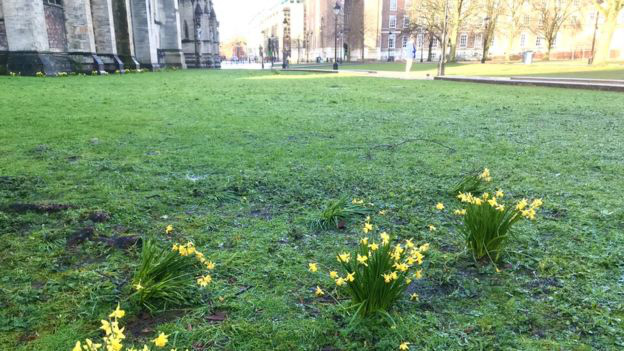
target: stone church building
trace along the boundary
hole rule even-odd
[[[101,73],[129,69],[146,69],[155,70],[166,67],[187,68],[220,68],[219,47],[219,24],[211,0],[0,0],[0,75],[13,72],[28,76],[40,72],[51,75],[61,72]]]

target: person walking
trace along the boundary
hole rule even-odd
[[[406,49],[408,51],[406,54],[406,61],[405,74],[409,74],[411,70],[413,62],[416,58],[417,49],[416,46],[413,36],[412,36],[407,44]]]

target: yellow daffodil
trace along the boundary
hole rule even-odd
[[[383,276],[385,283],[391,283],[392,281],[392,275],[390,274],[384,274],[381,276]]]
[[[339,254],[337,257],[338,261],[344,263],[348,263],[350,260],[350,253],[347,253],[346,252]]]
[[[103,320],[101,320],[101,327],[98,329],[102,329],[105,333],[107,336],[112,334],[112,330],[109,321]]]
[[[378,250],[379,247],[378,244],[374,243],[370,244],[368,246],[371,251],[375,251]]]
[[[430,246],[430,244],[428,243],[424,243],[426,244],[421,245],[418,250],[418,251],[422,253],[423,252],[427,252],[429,250]]]
[[[212,282],[212,278],[210,275],[206,275],[197,279],[197,284],[202,287],[205,287]]]
[[[81,345],[80,341],[77,341],[73,349],[71,350],[74,351],[82,351]]]
[[[214,270],[216,266],[214,262],[208,260],[204,262],[205,265],[207,270]]]
[[[165,334],[161,332],[157,338],[153,340],[153,343],[158,347],[163,347],[167,344],[168,340],[168,335]]]
[[[440,202],[441,203],[436,204],[435,208],[440,211],[444,210],[445,208],[444,204]]]
[[[536,199],[534,200],[533,200],[530,206],[531,207],[537,209],[539,209],[543,204],[543,203],[542,199]]]
[[[490,196],[488,192],[484,192],[482,196],[483,200],[485,200],[489,199]]]
[[[360,240],[360,244],[364,245],[368,245],[369,238],[367,237],[365,237]]]
[[[493,198],[487,201],[490,206],[495,207],[498,205],[496,198]]]
[[[481,206],[483,203],[483,201],[479,198],[474,198],[472,203],[478,206]]]
[[[367,222],[366,224],[365,222],[363,229],[364,233],[368,233],[373,230],[373,225]]]
[[[177,244],[173,244],[172,251],[179,251],[179,245]]]
[[[96,351],[101,348],[102,345],[100,344],[95,343],[91,340],[87,338],[85,341],[86,341],[86,346],[85,346],[87,351]]]
[[[339,287],[345,284],[345,279],[341,277],[339,277],[335,282],[338,287],[339,285]]]
[[[466,210],[464,209],[458,209],[454,211],[454,214],[460,216],[462,216],[466,214]]]
[[[354,282],[355,280],[355,272],[351,272],[353,273],[348,273],[345,279],[348,282]]]
[[[498,198],[502,198],[504,197],[504,193],[503,191],[499,189],[499,190],[496,191],[495,196]]]
[[[420,280],[421,278],[422,280],[422,270],[420,270],[416,271],[413,275],[414,279]]]
[[[433,225],[429,225],[428,227],[429,231],[433,232],[437,230],[437,228]]]
[[[136,284],[134,284],[134,287],[136,291],[140,291],[144,288],[141,284],[140,281]]]
[[[364,201],[359,199],[353,199],[352,202],[352,204],[359,205],[365,204],[364,203]]]
[[[188,250],[186,246],[181,245],[178,247],[178,251],[181,256],[188,256],[189,254]]]
[[[318,268],[316,263],[309,263],[309,271],[313,273],[318,271]]]
[[[364,256],[357,254],[357,261],[358,263],[363,265],[368,266],[367,264],[368,258],[367,256]]]
[[[520,211],[524,210],[528,205],[528,201],[527,199],[523,199],[516,205],[516,209]]]
[[[118,305],[114,311],[109,315],[109,318],[123,318],[125,315],[125,311],[120,309],[120,305],[118,303]]]
[[[387,245],[390,241],[390,237],[388,233],[384,232],[383,231],[380,235],[381,240],[382,238],[382,243],[383,245]]]
[[[492,179],[491,178],[490,170],[488,168],[484,168],[483,172],[479,175],[479,178],[487,181],[488,178]]]
[[[381,210],[380,212],[379,210],[379,215],[384,216],[386,215],[387,211],[388,210]]]
[[[496,206],[496,210],[497,210],[501,212],[503,212],[505,210],[505,206],[501,204],[500,204]]]
[[[418,301],[419,299],[419,295],[416,293],[414,293],[410,295],[410,300],[413,301]]]
[[[331,271],[329,274],[332,279],[336,279],[338,277],[338,273],[335,271]]]
[[[318,286],[316,288],[315,295],[318,297],[320,297],[324,295],[325,294],[323,290]]]
[[[414,244],[412,240],[413,239],[409,239],[405,241],[405,244],[408,249],[414,248],[415,245]]]
[[[168,225],[165,230],[166,234],[171,234],[174,230],[174,229],[172,225]]]
[[[409,347],[410,343],[408,342],[404,342],[400,344],[399,349],[401,351],[408,351],[409,349]]]
[[[391,274],[391,278],[394,280],[398,280],[398,275],[396,271],[393,271]]]
[[[400,263],[396,262],[393,267],[399,271],[402,272],[406,272],[409,268],[409,266],[408,265],[404,263]]]

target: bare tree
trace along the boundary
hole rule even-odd
[[[505,59],[508,63],[510,61],[514,43],[521,31],[523,27],[522,21],[525,15],[524,6],[525,0],[505,0],[502,2],[503,18],[501,22],[505,29],[505,33],[507,37],[507,48],[505,54]]]
[[[444,13],[446,0],[415,0],[408,9],[407,12],[410,19],[407,31],[411,33],[417,33],[422,35],[423,42],[423,46],[425,38],[428,40],[428,54],[427,61],[432,61],[432,53],[434,40],[436,40],[440,43],[442,43],[442,35],[444,24]]]
[[[503,4],[501,0],[484,0],[483,7],[485,8],[485,12],[484,27],[482,39],[483,39],[482,48],[482,54],[481,63],[485,63],[499,21],[499,17],[500,17],[504,10]]]
[[[604,16],[604,23],[600,30],[600,39],[597,50],[594,56],[593,63],[598,64],[602,64],[609,60],[611,43],[613,38],[613,35],[616,29],[619,14],[624,8],[624,0],[594,0],[595,7],[596,7],[601,15]]]
[[[530,28],[532,32],[546,41],[547,47],[547,52],[543,60],[549,60],[552,49],[556,41],[557,36],[561,28],[564,26],[576,9],[574,2],[576,0],[534,0],[532,4],[533,11],[536,15],[537,21],[531,24]]]
[[[457,59],[456,55],[458,38],[459,36],[459,31],[467,20],[474,14],[479,7],[477,1],[463,0],[451,0],[449,3],[450,16],[449,27],[449,43],[450,47],[449,58],[449,62],[455,62]]]

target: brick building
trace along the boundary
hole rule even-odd
[[[0,0],[0,74],[14,72],[29,76],[39,72],[51,75],[61,72],[101,72],[140,68],[157,69],[164,67],[219,67],[218,45],[219,39],[218,24],[211,0]]]
[[[430,14],[425,10],[415,11],[414,7],[418,2],[414,0],[303,0],[303,11],[291,14],[291,19],[299,16],[301,25],[290,29],[302,33],[303,49],[300,56],[304,62],[318,59],[331,62],[334,58],[335,40],[337,36],[338,58],[345,61],[380,60],[403,60],[413,51],[409,41],[414,40],[417,48],[416,58],[436,60],[441,56],[441,22],[437,24],[437,31],[415,25],[422,17],[437,17],[439,22],[444,17],[444,13]],[[525,51],[533,51],[538,59],[546,55],[548,49],[546,40],[539,32],[542,14],[534,5],[541,1],[535,0],[523,1],[514,18],[505,12],[499,14],[488,55],[488,59],[519,59]],[[557,34],[550,53],[551,59],[586,59],[590,56],[597,22],[599,27],[603,25],[604,16],[599,16],[592,0],[573,0],[574,8]],[[464,21],[456,36],[457,47],[456,54],[458,60],[480,60],[483,54],[485,24],[487,16],[484,12],[484,4],[477,0],[464,3],[473,5],[472,13]],[[611,59],[624,59],[624,11],[622,11],[611,45]],[[260,24],[256,28],[267,27],[267,22],[276,23],[278,33],[280,20],[265,20],[259,17]],[[337,2],[341,7],[338,17],[332,10]],[[281,0],[282,6],[295,0]],[[600,42],[599,32],[595,41]]]

